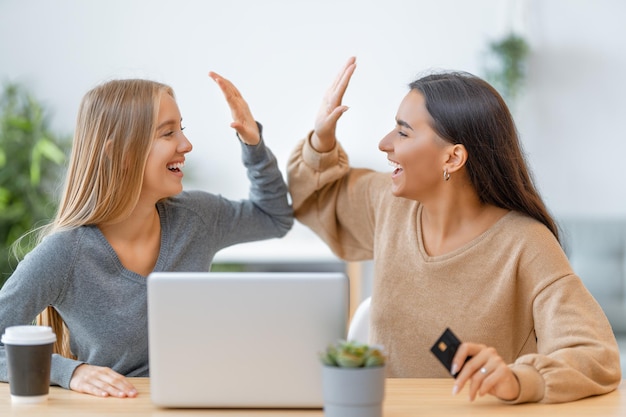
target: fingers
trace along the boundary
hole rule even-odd
[[[316,127],[311,138],[311,144],[314,149],[321,153],[327,152],[333,149],[336,142],[335,135],[336,123],[343,113],[349,109],[345,106],[341,106],[334,109],[327,117],[324,124],[316,124]]]
[[[504,400],[511,400],[516,398],[519,393],[519,383],[514,374],[497,352],[495,348],[483,345],[470,343],[463,343],[459,348],[454,358],[453,363],[460,368],[464,362],[465,364],[457,376],[453,390],[453,394],[460,392],[466,383],[470,382],[469,395],[470,401],[474,401],[477,396],[483,396],[487,394],[492,394]],[[471,356],[472,358],[465,363],[466,358]]]
[[[230,108],[233,121],[230,126],[236,130],[241,140],[245,143],[251,145],[256,145],[260,140],[260,134],[255,120],[246,102],[237,88],[231,82],[215,72],[210,71],[209,76],[214,80],[221,90]]]
[[[340,105],[346,90],[353,74],[356,68],[356,57],[351,57],[346,63],[341,71],[334,87],[335,97],[338,101],[337,105]]]
[[[83,364],[76,368],[70,382],[70,389],[75,391],[89,394],[101,397],[107,397],[112,396],[120,398],[131,398],[137,396],[137,390],[125,377],[109,368]]]
[[[347,69],[356,62],[356,58],[354,57],[350,57],[343,66],[339,73],[337,74],[333,83],[331,87],[333,89],[337,87],[340,83]]]
[[[467,359],[473,355],[469,353],[471,348],[472,348],[472,344],[468,343],[462,343],[458,348],[452,362],[451,374],[454,375],[458,373],[465,365]],[[458,374],[457,379],[458,381]]]
[[[350,80],[356,68],[356,58],[351,56],[337,75],[334,81],[328,90],[325,97],[326,111],[327,113],[331,113],[336,107],[342,104],[343,97],[348,86]]]
[[[351,57],[344,65],[340,72],[338,74],[330,90],[334,98],[338,101],[337,105],[339,105],[344,95],[350,80],[356,68],[356,57]]]
[[[467,366],[466,375],[470,382],[469,397],[472,402],[478,395],[482,396],[488,393],[491,388],[497,383],[502,373],[500,366],[504,364],[498,355],[494,348],[485,347],[473,363],[468,362]]]
[[[234,100],[243,99],[238,89],[230,81],[218,74],[210,70],[209,76],[215,81],[222,91],[226,99],[229,104]]]
[[[470,389],[469,396],[471,402],[475,399],[477,390],[479,389],[482,381],[488,377],[490,372],[493,368],[488,367],[489,352],[486,352],[487,347],[483,345],[468,343],[462,343],[459,347],[453,360],[453,366],[458,367],[455,369],[461,369],[457,376],[453,391],[454,394],[461,391],[466,383],[470,381]],[[472,358],[465,362],[470,355]],[[493,353],[496,353],[494,348]]]
[[[349,107],[342,105],[342,100],[352,75],[356,67],[356,61],[355,57],[351,57],[346,62],[325,94],[323,102],[316,119],[312,144],[315,149],[321,152],[329,151],[334,148],[336,140],[335,133],[338,120],[341,116]]]

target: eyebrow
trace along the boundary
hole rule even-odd
[[[170,125],[174,125],[176,124],[176,120],[168,120],[164,122],[157,126],[157,131],[165,126]],[[182,119],[183,121],[182,117],[179,122],[182,123]]]
[[[396,123],[400,126],[404,127],[413,131],[414,129],[405,121],[398,119],[396,119]]]

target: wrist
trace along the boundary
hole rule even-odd
[[[316,151],[320,153],[325,153],[330,151],[334,149],[336,144],[336,139],[332,138],[328,139],[329,138],[321,139],[314,130],[310,138],[310,143],[312,148]]]

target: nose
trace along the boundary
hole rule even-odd
[[[391,138],[391,136],[392,132],[390,132],[381,139],[379,143],[379,150],[383,152],[391,152],[393,149],[393,144]]]
[[[178,147],[178,151],[181,153],[187,153],[191,151],[193,147],[193,146],[184,133],[181,131],[179,143]]]

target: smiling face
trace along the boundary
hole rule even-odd
[[[142,195],[157,201],[161,199],[175,195],[182,191],[182,183],[185,155],[192,150],[192,145],[183,133],[182,120],[179,109],[175,100],[172,96],[166,93],[162,93],[159,108],[156,131],[146,163],[142,189]]]
[[[379,149],[386,153],[390,164],[395,168],[392,174],[392,193],[396,196],[421,201],[437,186],[443,182],[443,168],[448,157],[446,150],[451,144],[440,138],[430,126],[431,117],[426,108],[424,96],[416,90],[411,90],[405,97],[399,107],[396,118],[396,127],[379,142]]]

